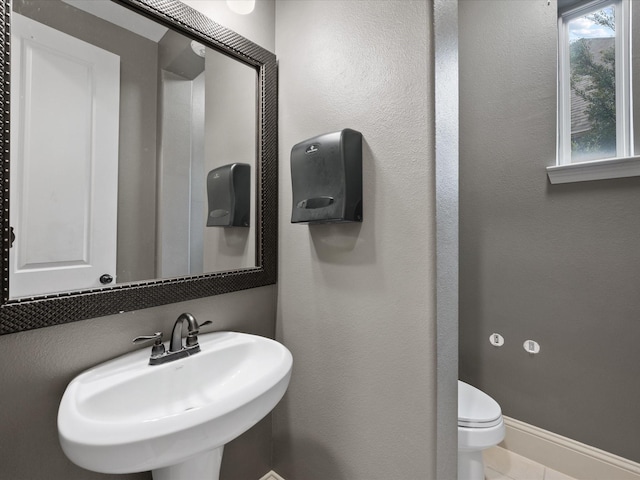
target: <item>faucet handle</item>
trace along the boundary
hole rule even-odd
[[[161,343],[162,339],[162,332],[156,332],[152,335],[143,336],[139,336],[133,339],[133,343],[141,343],[152,340],[155,340],[156,343]]]
[[[200,328],[207,325],[212,324],[213,322],[209,320],[208,320],[199,325],[196,321],[196,329],[191,332],[189,332],[189,335],[192,335],[197,336],[199,333]]]
[[[159,356],[165,353],[165,348],[162,342],[162,332],[155,332],[153,335],[139,336],[133,339],[133,343],[142,343],[153,340],[154,342],[152,349],[151,356],[154,357]]]
[[[196,329],[188,333],[186,340],[186,346],[188,347],[192,347],[198,345],[198,340],[197,336],[199,333],[199,329],[202,327],[213,323],[212,321],[208,320],[199,325],[196,321],[196,325],[197,325]]]

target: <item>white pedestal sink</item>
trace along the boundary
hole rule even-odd
[[[75,378],[68,386],[61,401],[58,416],[59,439],[64,452],[75,464],[92,471],[117,474],[152,470],[154,480],[218,479],[223,446],[254,425],[271,411],[285,393],[291,376],[292,355],[281,343],[263,337],[233,332],[217,332],[199,336],[201,351],[189,357],[160,365],[148,366],[150,349],[139,350],[94,367]]]

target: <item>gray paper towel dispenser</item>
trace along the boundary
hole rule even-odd
[[[362,133],[349,129],[345,129],[340,131],[321,135],[296,144],[291,150],[291,169],[293,200],[291,223],[324,223],[361,222],[363,218],[362,191]]]
[[[251,183],[250,164],[235,163],[219,167],[210,171],[207,176],[208,212],[206,227],[221,226],[226,227],[231,226],[250,227],[250,191]]]

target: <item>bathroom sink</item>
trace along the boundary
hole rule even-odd
[[[178,478],[161,474],[159,469],[193,461],[194,456],[219,449],[219,458],[225,444],[247,430],[268,414],[284,395],[291,375],[292,355],[283,345],[267,338],[235,332],[217,332],[198,336],[202,351],[191,356],[160,365],[149,365],[150,348],[138,350],[92,368],[76,377],[68,386],[61,401],[58,416],[59,437],[63,451],[76,464],[87,469],[104,473],[129,473],[153,470],[154,478]]]

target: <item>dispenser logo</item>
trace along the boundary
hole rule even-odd
[[[312,144],[305,150],[305,154],[309,154],[316,153],[318,150],[319,144]]]
[[[219,178],[220,176],[220,174],[219,173],[215,173],[213,177],[215,179]]]

